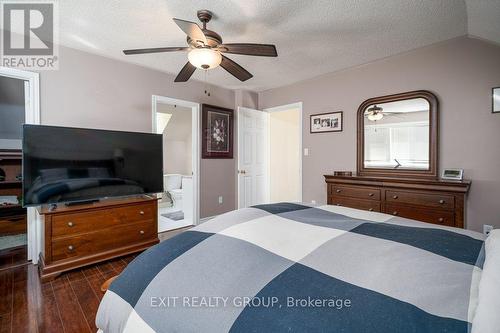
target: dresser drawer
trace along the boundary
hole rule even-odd
[[[90,212],[79,212],[57,215],[53,217],[52,226],[52,238],[65,237],[94,231],[110,227],[120,227],[121,225],[154,219],[157,213],[154,209],[154,205],[148,204],[140,204],[101,210]]]
[[[334,205],[341,206],[358,209],[370,211],[379,212],[381,211],[381,207],[380,203],[372,200],[368,200],[356,199],[344,197],[332,196],[330,199],[330,204]]]
[[[422,208],[408,206],[404,205],[392,204],[385,204],[385,213],[393,215],[398,216],[425,222],[430,223],[449,226],[455,226],[454,213],[449,211],[443,210],[437,210]]]
[[[393,203],[406,203],[410,204],[437,208],[448,209],[453,209],[455,205],[454,197],[450,195],[440,194],[435,194],[415,192],[396,191],[392,191],[388,190],[386,193],[386,202]]]
[[[73,257],[82,257],[129,245],[133,243],[145,242],[157,238],[157,231],[156,224],[152,221],[130,224],[79,235],[72,237],[61,238],[52,241],[52,260],[55,261]]]
[[[26,215],[13,215],[15,216],[0,217],[0,236],[13,235],[18,234],[22,234],[27,232],[27,224]]]
[[[351,186],[334,185],[332,188],[332,195],[337,196],[348,197],[360,199],[373,200],[380,201],[381,194],[379,189],[366,187],[356,186]]]

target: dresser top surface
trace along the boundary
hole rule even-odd
[[[146,196],[123,198],[104,199],[97,202],[86,204],[79,204],[67,206],[63,204],[57,204],[57,207],[55,209],[51,209],[49,205],[44,205],[38,208],[37,209],[39,213],[44,215],[70,212],[93,209],[100,208],[104,208],[114,206],[122,206],[126,205],[135,204],[147,203],[153,201],[157,201],[158,198],[144,195]]]
[[[463,188],[468,189],[471,184],[471,180],[461,180],[431,179],[415,178],[393,177],[360,176],[359,175],[345,176],[324,175],[326,182],[339,183],[343,182],[350,183],[363,182],[368,183],[372,183],[375,185],[383,186],[388,184],[415,185],[441,186]]]

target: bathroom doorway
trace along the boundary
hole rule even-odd
[[[199,124],[199,105],[195,103],[161,96],[153,96],[153,132],[163,135],[163,153],[164,189],[159,202],[158,222],[159,232],[169,231],[198,224],[199,218],[199,146],[198,142]]]

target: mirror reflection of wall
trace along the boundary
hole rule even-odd
[[[15,78],[0,76],[0,266],[4,268],[24,264],[27,260],[27,220],[26,209],[22,208],[22,186],[20,181],[22,165],[21,151],[22,147],[22,126],[25,121],[25,92],[28,87],[26,81]]]
[[[410,99],[368,106],[364,113],[364,143],[365,147],[364,166],[368,168],[397,168],[420,169],[425,170],[429,169],[429,134],[430,106],[428,101],[423,98]]]
[[[0,150],[4,150],[21,149],[22,135],[22,125],[25,121],[25,89],[23,80],[0,76]]]

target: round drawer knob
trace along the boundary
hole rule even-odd
[[[444,222],[444,218],[440,218],[439,217],[438,222],[442,222],[440,223]]]
[[[398,199],[398,195],[394,195],[393,198],[394,199]]]
[[[68,248],[69,251],[73,251],[74,249],[75,248],[71,245],[69,245]]]
[[[336,192],[339,193],[342,191],[339,189],[337,189]]]
[[[445,202],[446,201],[442,199],[440,200],[439,201],[440,204],[444,204]]]
[[[372,197],[374,196],[374,193],[369,193],[369,196]]]
[[[145,233],[143,230],[139,230],[141,231],[139,232],[141,235]]]
[[[74,223],[73,225],[73,222],[69,222],[66,224],[70,227],[73,227]]]
[[[141,210],[139,213],[140,215],[144,215],[145,213],[145,212]]]
[[[393,215],[397,216],[399,214],[397,213],[399,212],[395,211],[394,210]]]
[[[373,208],[369,208],[369,211],[373,211]]]

